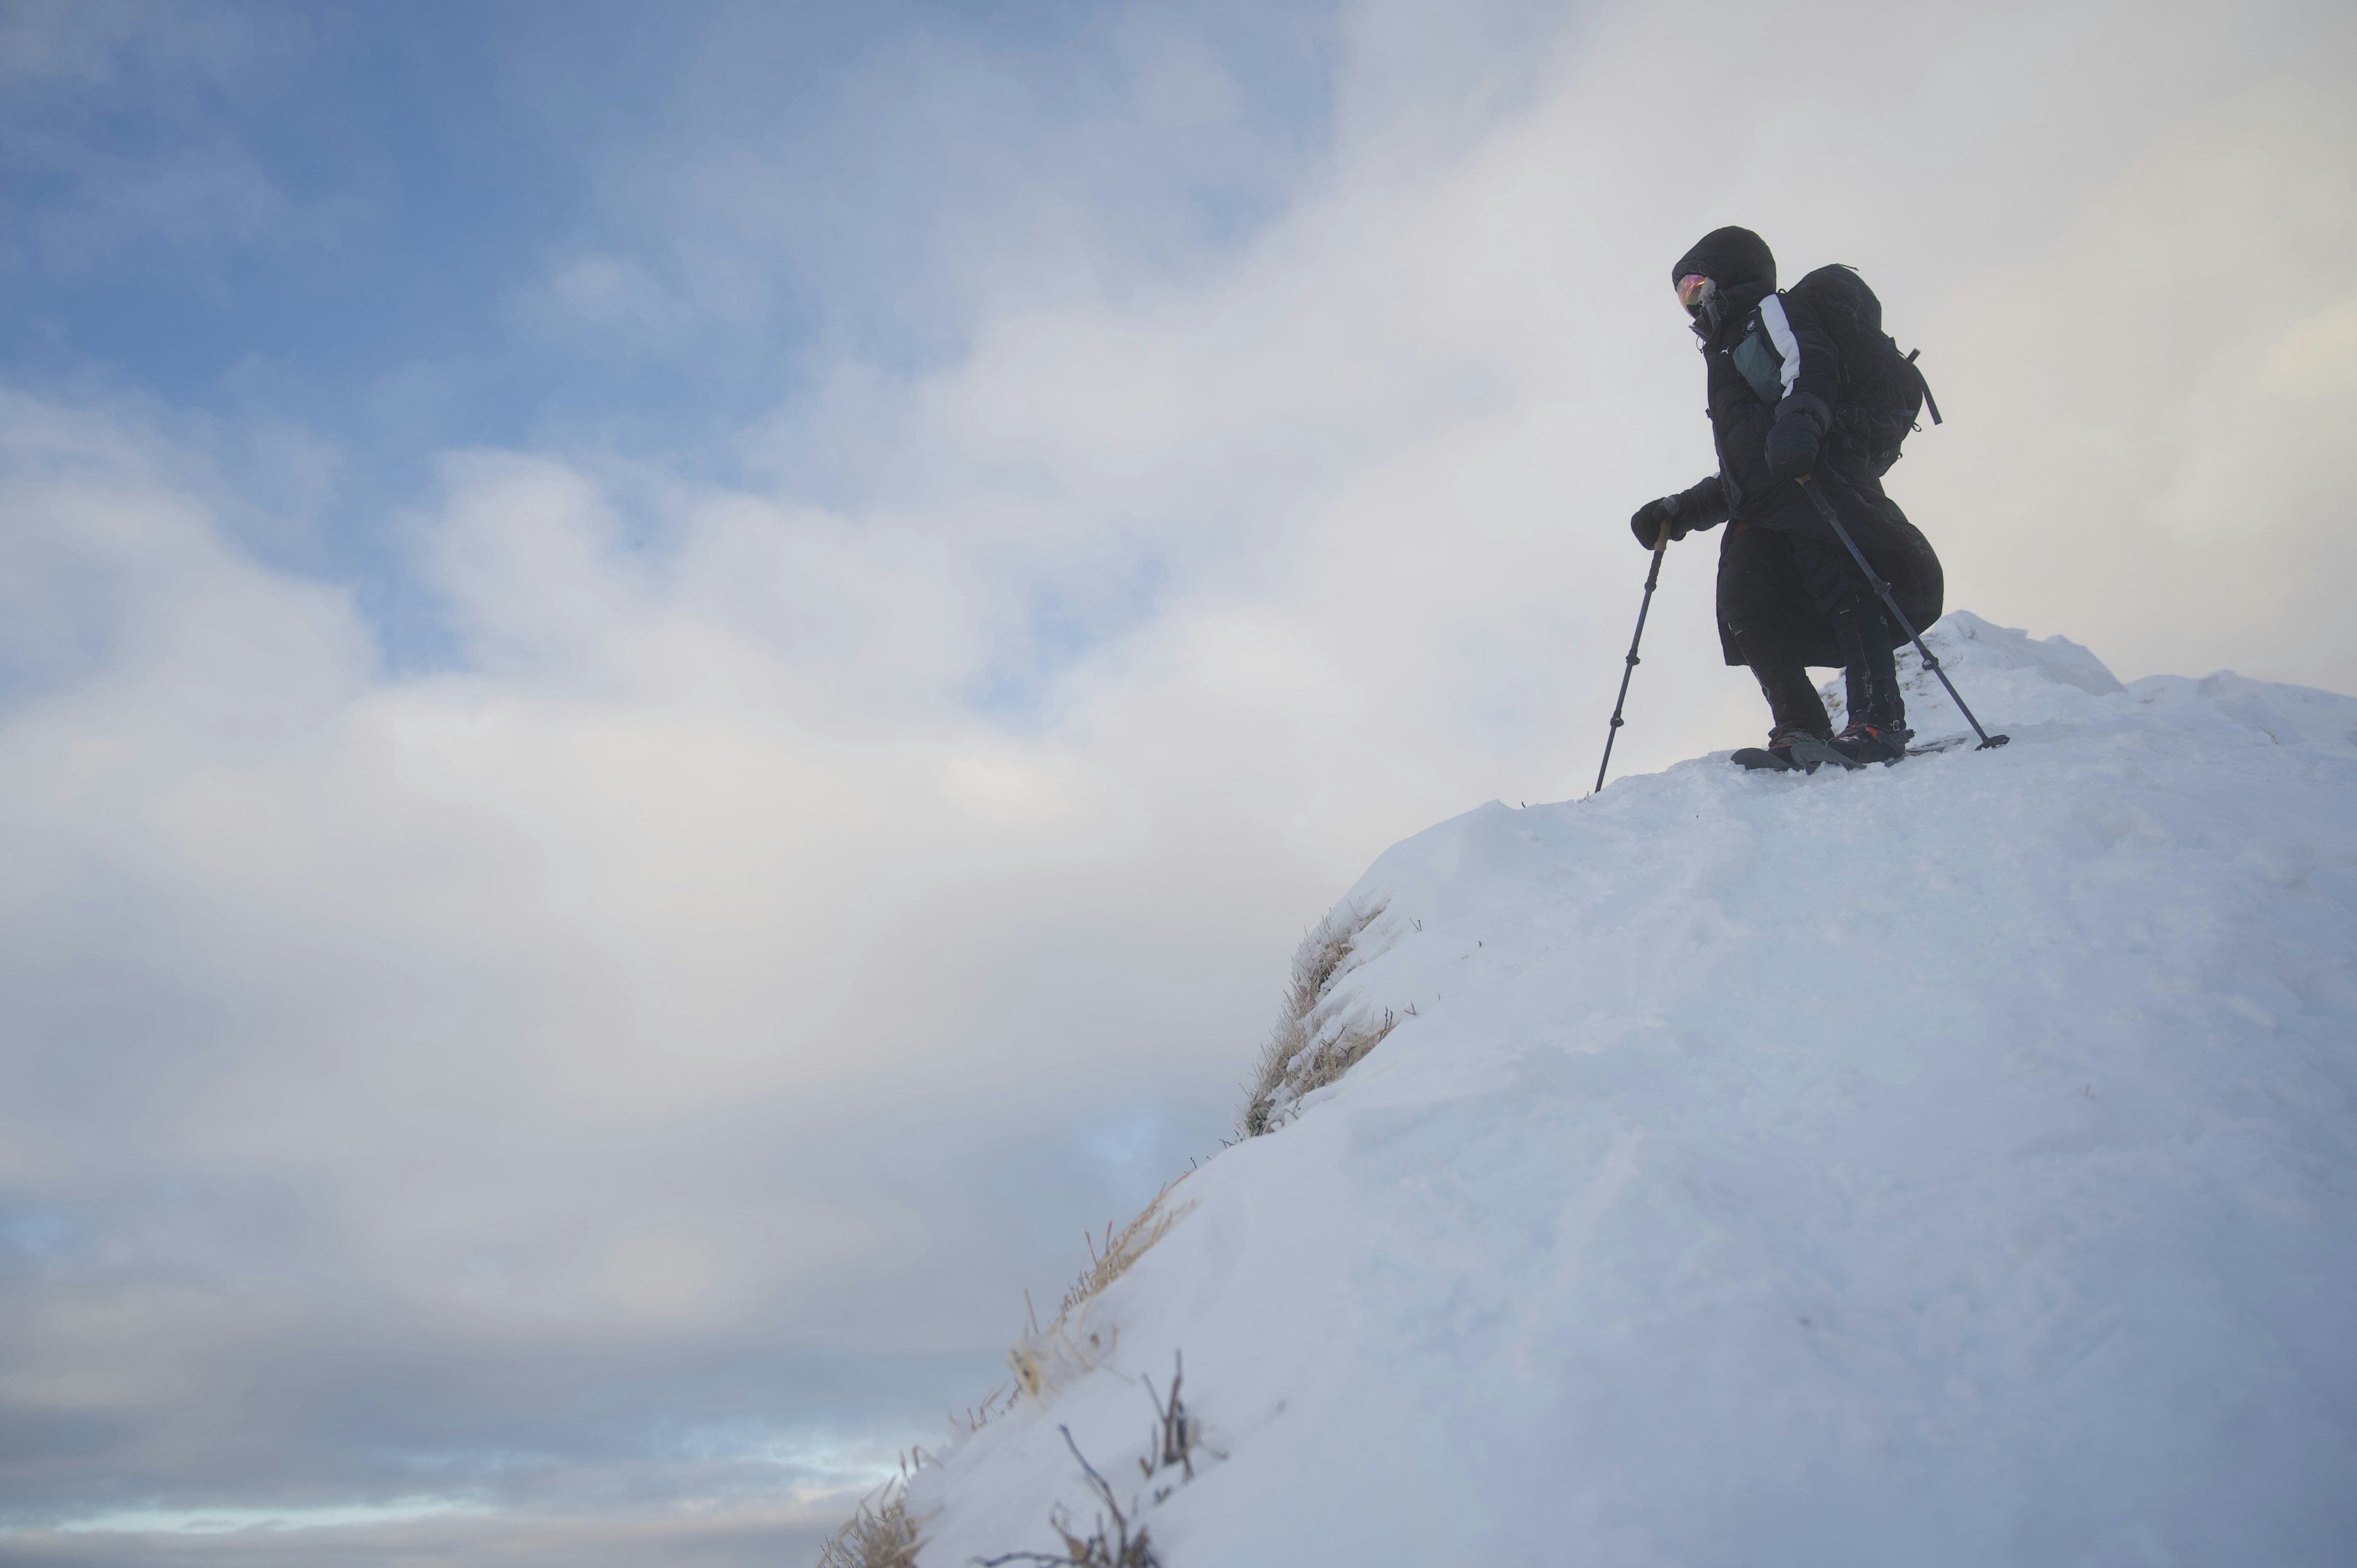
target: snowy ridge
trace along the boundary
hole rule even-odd
[[[1341,1080],[1304,1097],[1287,1125],[1228,1150],[1173,1192],[1189,1207],[1157,1245],[1074,1316],[1092,1361],[937,1456],[911,1488],[931,1566],[1053,1546],[1051,1507],[1085,1524],[1095,1508],[1059,1425],[1130,1506],[1167,1568],[1307,1564],[2345,1563],[2357,1537],[2357,701],[2223,675],[2119,683],[2088,650],[1955,614],[1932,637],[1975,712],[2013,743],[1840,776],[1746,775],[1718,756],[1613,782],[1593,800],[1517,811],[1493,802],[1395,845],[1346,897],[1385,907],[1334,995],[1398,1026]],[[1193,1477],[1156,1504],[1142,1464],[1177,1350],[1203,1439]],[[1964,727],[1942,697],[1914,690],[1913,720],[1925,738]]]

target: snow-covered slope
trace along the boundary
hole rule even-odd
[[[1278,1131],[1228,1150],[1172,1191],[1169,1232],[1044,1348],[1052,1383],[919,1472],[928,1565],[1053,1547],[1049,1509],[1096,1512],[1060,1424],[1142,1521],[1168,1568],[1274,1565],[2333,1563],[2357,1560],[2357,699],[2226,676],[2118,683],[2087,650],[1955,615],[1934,636],[1968,700],[2013,743],[1845,776],[1753,776],[1705,757],[1559,806],[1478,809],[1387,852],[1350,896],[1382,904],[1329,1005],[1401,1020],[1376,1049]],[[1191,1483],[1140,1471],[1176,1350],[1204,1441]],[[1927,736],[1964,727],[1944,700],[1919,691],[1914,721]]]

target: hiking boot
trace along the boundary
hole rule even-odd
[[[1788,768],[1796,765],[1792,746],[1796,739],[1825,741],[1830,732],[1813,730],[1798,725],[1771,728],[1766,750]]]
[[[1827,751],[1826,732],[1794,726],[1771,729],[1767,748],[1745,748],[1733,751],[1729,759],[1745,769],[1775,771],[1796,770],[1813,773],[1826,759],[1840,761],[1845,768],[1852,765]]]
[[[1830,742],[1833,749],[1857,767],[1875,762],[1892,765],[1907,757],[1907,742],[1912,738],[1912,732],[1902,727],[1884,727],[1871,723],[1858,722],[1850,725]]]

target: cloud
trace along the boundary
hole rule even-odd
[[[1967,287],[1932,328],[1951,340],[1952,385],[1973,413],[1927,467],[1942,483],[1954,559],[1968,571],[2010,578],[2021,616],[2081,626],[2122,670],[2204,671],[2229,664],[2248,674],[2347,690],[2357,677],[2357,648],[2332,603],[2352,566],[2334,435],[2357,415],[2357,374],[2337,349],[2357,316],[2357,120],[2347,97],[2285,80],[2226,98],[2166,130],[2039,251]],[[2045,345],[2033,367],[2019,365],[2019,343]]]
[[[537,1568],[635,1568],[651,1562],[683,1561],[739,1568],[810,1562],[861,1494],[855,1489],[778,1501],[608,1514],[518,1514],[491,1519],[452,1509],[414,1522],[334,1527],[302,1521],[226,1530],[153,1531],[116,1529],[18,1535],[7,1541],[10,1562],[27,1568],[107,1568],[127,1562],[167,1563],[189,1568],[343,1568],[393,1562],[485,1558]]]
[[[17,0],[0,19],[0,77],[24,88],[62,83],[78,88],[113,83],[145,71],[189,76],[212,84],[235,79],[290,37],[265,19],[234,5],[202,3],[176,6],[160,13],[134,0]]]
[[[1223,4],[1182,7],[1142,3],[1058,18],[1008,12],[983,20],[947,7],[892,7],[832,15],[728,4],[700,8],[674,30],[679,78],[659,120],[625,122],[562,74],[543,81],[533,96],[550,133],[590,150],[599,171],[594,194],[533,291],[532,313],[658,325],[656,349],[701,371],[792,387],[800,377],[763,379],[741,362],[831,357],[845,346],[897,367],[954,357],[977,307],[988,298],[1052,299],[1075,287],[1175,274],[1212,263],[1283,205],[1306,167],[1323,121],[1331,6],[1322,4],[1272,6]]]
[[[332,242],[366,215],[351,199],[293,199],[231,127],[240,108],[276,91],[308,50],[310,30],[300,16],[228,4],[198,4],[163,8],[104,0],[27,0],[0,17],[0,78],[8,87],[0,113],[0,166],[17,187],[9,203],[16,234],[0,262],[66,278],[102,270],[151,268],[255,245],[316,245]]]
[[[585,1453],[646,1448],[645,1411],[707,1428],[785,1408],[872,1427],[877,1397],[938,1410],[988,1370],[1036,1247],[1025,1215],[973,1205],[965,1234],[942,1236],[943,1198],[908,1187],[890,1166],[1021,1168],[1024,1145],[1082,1136],[1198,1037],[1234,1033],[1201,1004],[1130,1018],[1141,950],[1201,948],[1210,905],[1165,886],[1169,908],[1108,911],[1128,929],[1073,931],[1138,853],[1054,810],[1067,788],[1101,818],[1103,785],[931,706],[852,716],[821,679],[834,651],[763,636],[742,600],[872,587],[876,569],[823,536],[763,580],[724,562],[748,500],[693,500],[679,527],[696,545],[644,558],[592,486],[557,463],[488,456],[454,459],[443,504],[419,526],[477,668],[421,682],[385,680],[349,601],[244,558],[176,475],[194,468],[123,417],[18,400],[7,408],[8,598],[51,616],[18,623],[38,652],[82,651],[19,700],[0,739],[15,854],[0,900],[11,1096],[5,1125],[17,1287],[5,1296],[12,1425],[54,1506],[209,1507],[204,1492],[266,1474],[270,1495],[217,1506],[332,1507],[416,1483],[371,1453],[472,1450],[452,1474],[479,1485],[491,1451],[518,1446],[586,1487]],[[705,1463],[705,1487],[777,1485],[774,1459]],[[217,1431],[225,1390],[272,1417]],[[909,1294],[910,1268],[976,1268]],[[106,1477],[130,1473],[161,1495],[113,1498]]]
[[[636,259],[593,252],[565,260],[522,303],[521,313],[527,323],[553,335],[571,339],[595,354],[625,356],[652,350],[674,349],[709,318],[679,292],[662,280],[647,264]]]
[[[1590,775],[1644,567],[1622,520],[1711,463],[1666,262],[1717,221],[1752,221],[1787,261],[1857,261],[1930,364],[1951,424],[1918,437],[1893,484],[1950,557],[1953,604],[2088,640],[2128,671],[2192,653],[2350,687],[2352,650],[2289,559],[2341,559],[2326,478],[2351,312],[2346,99],[2299,75],[2296,9],[2125,24],[2109,6],[1916,16],[1835,5],[1807,14],[1484,11],[1459,35],[1415,6],[1346,15],[1330,143],[1269,173],[1248,65],[1146,13],[1113,30],[1145,109],[1033,102],[1051,70],[847,78],[942,84],[888,174],[974,117],[981,154],[878,197],[869,240],[837,252],[802,233],[820,297],[865,255],[974,233],[973,267],[928,251],[952,349],[901,357],[845,326],[790,398],[718,435],[737,472],[590,438],[452,448],[393,531],[452,653],[431,671],[388,664],[356,594],[272,563],[218,437],[99,393],[13,392],[0,407],[0,1425],[25,1525],[156,1509],[318,1510],[433,1497],[493,1507],[498,1516],[174,1539],[12,1537],[40,1561],[382,1561],[425,1550],[587,1562],[805,1547],[876,1462],[986,1388],[1026,1286],[1052,1294],[1077,1240],[1210,1145],[1300,929],[1385,843],[1480,800],[1563,798]],[[656,355],[770,321],[770,295],[719,289],[788,219],[723,200],[807,159],[853,180],[744,88],[651,133],[606,235],[557,253],[546,299]],[[1761,718],[1711,636],[1707,541],[1669,561],[1620,757],[1635,768],[1749,737]],[[1135,221],[1094,134],[1265,207],[1224,231],[1213,199]],[[1824,71],[1833,37],[1855,106],[1760,94],[1779,70]],[[990,218],[1042,148],[1039,205]],[[971,204],[926,181],[980,168]],[[2040,38],[2103,40],[2051,66]]]

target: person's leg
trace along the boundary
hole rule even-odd
[[[1888,618],[1880,603],[1866,590],[1858,589],[1838,604],[1831,617],[1845,662],[1847,688],[1851,695],[1850,722],[1897,724],[1904,715],[1903,694],[1899,691],[1895,655],[1891,648]]]
[[[1875,760],[1889,760],[1903,755],[1907,737],[1904,701],[1897,672],[1892,628],[1885,611],[1846,550],[1831,536],[1794,535],[1792,548],[1796,573],[1809,599],[1830,621],[1845,666],[1847,719],[1842,740],[1857,744],[1865,733]]]
[[[1781,746],[1791,733],[1828,737],[1832,727],[1821,698],[1808,679],[1792,624],[1796,614],[1806,614],[1808,604],[1796,574],[1789,540],[1781,533],[1754,529],[1729,537],[1721,550],[1717,601],[1723,628],[1742,660],[1755,674],[1771,711],[1771,749]]]
[[[1889,621],[1882,606],[1869,591],[1860,587],[1833,612],[1834,628],[1844,654],[1849,708],[1846,736],[1862,726],[1898,738],[1902,749],[1906,735],[1904,700],[1899,681]]]
[[[1766,655],[1754,658],[1750,666],[1770,708],[1771,725],[1770,749],[1787,746],[1791,736],[1802,733],[1824,739],[1831,735],[1830,720],[1820,695],[1803,666]]]
[[[1844,657],[1845,699],[1845,725],[1868,712],[1872,704],[1872,683],[1869,671],[1863,662],[1851,663],[1846,651]]]

